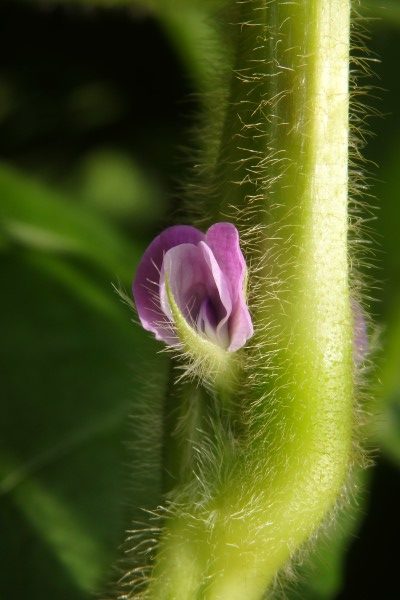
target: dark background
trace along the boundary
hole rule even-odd
[[[141,456],[134,443],[138,435],[137,410],[146,400],[155,413],[166,374],[166,361],[151,338],[130,322],[133,314],[120,302],[112,283],[128,291],[138,258],[148,242],[180,208],[179,184],[188,176],[189,163],[184,152],[206,80],[203,54],[215,39],[204,23],[207,7],[186,1],[171,13],[161,0],[150,9],[141,5],[100,8],[83,2],[72,3],[4,1],[0,4],[0,216],[1,319],[0,524],[0,599],[85,600],[96,590],[104,589],[135,506],[148,505],[157,499],[158,483],[149,463],[139,470],[134,466]],[[377,338],[376,371],[371,377],[376,417],[370,438],[375,465],[368,470],[351,521],[342,524],[338,543],[325,543],[317,551],[315,566],[289,594],[302,599],[397,598],[400,485],[400,132],[399,110],[400,12],[393,1],[367,5],[372,19],[363,23],[370,38],[367,43],[375,75],[370,77],[369,112],[379,113],[367,120],[368,144],[364,152],[370,189],[364,200],[366,212],[374,206],[370,223],[371,255],[366,265],[372,318],[371,336]]]

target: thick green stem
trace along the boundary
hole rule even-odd
[[[251,0],[235,3],[237,60],[215,173],[217,196],[208,205],[212,218],[226,217],[239,223],[247,243],[247,253],[253,265],[250,286],[256,335],[249,346],[239,386],[240,394],[235,400],[240,434],[235,443],[223,436],[209,452],[196,476],[200,483],[176,491],[177,502],[168,519],[147,597],[153,600],[260,600],[279,570],[320,525],[327,512],[334,506],[349,468],[353,419],[352,325],[349,297],[347,242],[348,147],[349,0]]]

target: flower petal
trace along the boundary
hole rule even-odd
[[[182,244],[171,249],[165,254],[160,281],[160,300],[161,306],[166,315],[172,320],[172,312],[169,304],[166,286],[166,278],[175,301],[181,312],[190,325],[219,345],[226,348],[229,344],[229,334],[227,324],[232,308],[232,304],[227,281],[211,251],[205,243],[201,241],[197,246],[190,244]]]
[[[219,345],[227,349],[230,343],[228,321],[231,316],[234,304],[228,279],[218,263],[210,247],[204,242],[200,242],[200,246],[205,260],[209,267],[212,280],[214,284],[214,294],[211,288],[209,296],[215,309],[219,306],[219,310],[216,310],[217,324],[216,331],[216,335]],[[218,297],[216,296],[217,291]]]
[[[191,328],[219,346],[233,352],[242,347],[253,333],[252,323],[245,300],[245,290],[246,264],[239,245],[239,235],[237,230],[231,223],[218,223],[210,227],[206,235],[193,227],[183,225],[168,228],[157,237],[147,249],[139,265],[133,286],[133,293],[139,317],[144,328],[154,333],[157,339],[165,341],[168,345],[177,345],[179,341],[169,301],[173,298],[175,306],[174,313],[178,310]],[[168,277],[168,294],[167,294],[165,277]]]
[[[230,344],[228,348],[229,351],[233,352],[239,349],[246,344],[247,340],[251,338],[254,332],[252,321],[244,296],[243,291],[237,300],[237,301],[232,312],[231,320],[229,326]]]
[[[218,263],[228,280],[232,298],[236,298],[238,292],[242,289],[246,272],[246,264],[239,245],[239,234],[235,226],[230,223],[222,222],[211,226],[206,233],[205,242],[210,248]]]
[[[242,347],[253,334],[253,330],[252,321],[246,303],[244,285],[247,271],[246,263],[240,248],[239,241],[239,234],[235,226],[230,223],[222,222],[215,224],[209,228],[206,234],[205,242],[210,248],[229,283],[231,297],[233,306],[229,324],[229,333],[230,343],[228,349],[230,351],[235,351]]]
[[[147,330],[153,332],[158,340],[162,340],[169,344],[176,344],[177,340],[160,305],[160,273],[165,253],[172,248],[184,244],[197,244],[205,238],[204,234],[193,226],[179,225],[168,228],[153,240],[146,250],[138,266],[133,286],[133,294],[137,310],[142,326]]]

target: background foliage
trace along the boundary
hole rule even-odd
[[[13,1],[0,4],[0,186],[1,344],[0,499],[1,543],[0,599],[85,600],[105,586],[136,506],[151,506],[158,501],[158,474],[150,465],[158,460],[158,444],[139,438],[143,398],[157,439],[159,403],[167,366],[157,344],[131,321],[133,315],[117,296],[111,284],[128,290],[139,255],[152,237],[180,210],[179,183],[188,175],[190,163],[185,157],[189,130],[207,90],[209,69],[222,41],[206,22],[219,3],[215,0],[150,0],[132,3],[123,0]],[[361,2],[362,10],[372,18],[365,22],[371,59],[378,57],[368,103],[382,116],[369,119],[365,169],[370,176],[365,211],[371,210],[371,252],[366,265],[375,335],[379,331],[378,367],[374,376],[374,399],[379,415],[370,431],[370,446],[377,449],[374,467],[365,474],[351,513],[343,516],[337,533],[317,545],[311,566],[301,567],[300,583],[293,584],[289,597],[321,600],[390,597],[397,588],[396,555],[391,549],[399,540],[400,451],[400,127],[398,107],[400,103],[399,60],[400,12],[396,1]],[[146,442],[154,451],[142,458]]]

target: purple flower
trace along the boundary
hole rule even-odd
[[[145,329],[154,333],[156,338],[174,346],[180,343],[169,300],[171,296],[187,323],[199,334],[215,344],[231,352],[235,351],[242,347],[253,334],[252,321],[246,304],[244,288],[247,270],[245,261],[239,245],[239,235],[237,230],[231,223],[217,223],[210,227],[205,234],[192,226],[180,225],[168,228],[155,238],[146,250],[138,267],[133,286],[133,294],[140,321]]]

